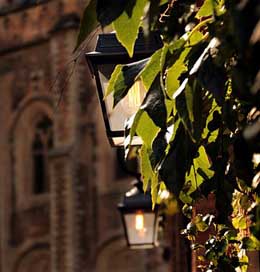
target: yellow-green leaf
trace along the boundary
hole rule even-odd
[[[147,113],[148,112],[143,112],[142,116],[141,116],[136,129],[136,133],[141,137],[144,143],[147,147],[147,148],[152,149],[152,143],[155,138],[157,135],[160,129],[160,128],[156,126]]]
[[[130,57],[134,56],[133,55],[135,41],[138,35],[139,28],[141,24],[142,18],[144,13],[144,9],[146,5],[148,2],[148,0],[137,0],[134,7],[133,8],[131,14],[128,14],[126,10],[113,22],[113,28],[115,29],[117,38],[120,42],[126,49]],[[130,2],[129,0],[129,4],[131,4]]]
[[[141,71],[140,76],[142,80],[144,87],[145,87],[147,91],[150,87],[155,78],[160,71],[160,61],[162,49],[159,49],[153,54],[143,70]]]
[[[196,16],[197,19],[201,19],[202,17],[206,17],[214,15],[213,14],[214,8],[213,4],[213,0],[205,0],[203,4],[196,15]]]
[[[149,152],[145,144],[143,144],[140,150],[140,164],[142,176],[143,188],[144,192],[146,192],[150,182],[152,178],[153,172],[149,157]]]

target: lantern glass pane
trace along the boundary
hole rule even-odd
[[[151,212],[147,213],[142,213],[138,212],[136,213],[126,214],[124,215],[128,238],[128,239],[130,246],[138,245],[147,246],[147,247],[152,246],[156,242],[155,239],[156,226],[155,221],[156,216],[155,213]]]
[[[137,81],[128,92],[127,96],[122,99],[116,106],[113,110],[113,93],[107,96],[104,101],[106,105],[107,113],[111,130],[114,131],[124,131],[124,127],[125,121],[133,115],[137,111],[141,104],[145,96],[146,91],[141,81]],[[115,67],[115,65],[111,64],[99,65],[98,68],[100,78],[102,87],[103,95],[104,97],[108,83],[108,82]]]

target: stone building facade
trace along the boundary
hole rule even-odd
[[[80,14],[85,4],[83,0],[7,1],[0,0],[0,122],[1,126],[0,141],[0,272],[76,272],[91,271],[104,272],[108,271],[122,272],[168,271],[168,263],[162,259],[162,248],[146,251],[131,251],[127,249],[119,216],[116,206],[123,194],[130,186],[131,178],[122,173],[118,165],[116,153],[108,144],[93,82],[83,58],[76,65],[71,55],[75,44]],[[170,271],[184,271],[173,268]]]

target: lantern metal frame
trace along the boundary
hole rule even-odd
[[[99,74],[98,65],[109,65],[126,64],[138,61],[149,57],[157,50],[162,47],[163,44],[159,34],[157,33],[152,33],[147,40],[144,38],[144,34],[140,32],[136,41],[134,49],[134,53],[131,59],[123,46],[119,42],[116,37],[116,33],[107,33],[98,35],[97,44],[94,52],[86,53],[86,59],[90,68],[92,74],[95,78],[98,95],[106,130],[107,136],[112,147],[114,147],[123,144],[117,144],[116,138],[124,138],[124,130],[112,130],[110,125],[108,113],[104,99],[101,81]]]
[[[155,247],[159,245],[157,238],[158,238],[158,230],[160,219],[158,208],[157,204],[153,210],[152,207],[152,201],[150,192],[144,193],[142,186],[142,182],[137,180],[133,181],[134,187],[130,190],[136,189],[134,195],[127,196],[127,192],[125,195],[122,202],[118,204],[118,210],[120,211],[121,217],[123,223],[124,231],[128,247],[132,249],[142,249],[151,248]],[[143,212],[143,214],[150,213],[154,213],[154,220],[152,228],[153,228],[152,236],[152,240],[148,243],[137,243],[135,244],[130,242],[129,236],[129,232],[127,226],[126,220],[125,219],[125,215],[131,214],[135,214],[138,212]]]

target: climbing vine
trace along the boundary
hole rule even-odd
[[[245,253],[249,250],[260,250],[260,168],[259,164],[260,142],[260,74],[258,53],[260,40],[259,1],[211,0],[198,1],[192,0],[182,1],[138,0],[122,1],[105,0],[91,0],[87,6],[83,15],[76,49],[79,50],[84,40],[98,26],[104,27],[110,25],[115,30],[117,38],[131,57],[134,52],[134,43],[141,28],[146,37],[153,31],[159,31],[163,41],[163,47],[156,51],[149,59],[131,64],[137,69],[128,69],[127,65],[117,66],[113,73],[107,91],[113,93],[115,105],[127,94],[134,81],[141,80],[146,90],[146,95],[139,109],[126,125],[126,133],[125,150],[127,155],[131,146],[131,141],[134,135],[141,137],[143,142],[139,152],[144,189],[150,188],[154,204],[161,201],[159,191],[165,187],[171,194],[172,198],[177,204],[170,207],[178,207],[191,220],[182,232],[191,242],[191,248],[198,252],[199,268],[204,271],[247,271],[248,259]],[[196,208],[201,201],[209,199],[209,196],[215,204],[214,214],[203,214],[196,212]],[[209,238],[202,244],[198,238],[200,232],[207,232]]]

